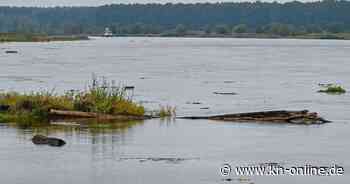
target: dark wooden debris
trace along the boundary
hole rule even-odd
[[[269,122],[281,123],[304,124],[321,124],[331,122],[327,120],[326,120],[321,117],[319,117],[317,113],[313,112],[310,113],[308,110],[296,111],[290,111],[283,110],[279,111],[266,111],[256,112],[244,113],[228,114],[212,116],[195,116],[181,117],[179,118],[186,119],[204,119],[224,121],[241,122]]]
[[[237,93],[233,92],[214,92],[214,94],[219,95],[237,95]]]
[[[12,50],[8,50],[4,52],[7,54],[17,54],[18,52],[19,51]]]
[[[64,140],[56,138],[43,136],[44,135],[36,135],[32,138],[32,142],[37,145],[47,145],[51,146],[60,147],[66,144],[66,142]]]

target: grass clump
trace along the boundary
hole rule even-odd
[[[157,111],[153,112],[153,115],[152,116],[160,117],[161,118],[172,117],[176,116],[176,107],[173,107],[168,105],[166,106],[160,106],[160,109]]]
[[[44,91],[42,92],[38,92],[34,93],[34,92],[27,94],[21,94],[16,92],[0,93],[0,104],[3,105],[9,106],[8,112],[2,112],[0,120],[8,122],[11,121],[19,123],[22,121],[40,121],[48,119],[48,114],[50,109],[69,110],[73,110],[73,104],[68,96],[64,95],[60,96],[56,95],[51,92]]]
[[[115,81],[108,82],[104,77],[102,80],[98,80],[96,76],[93,76],[92,82],[87,91],[80,92],[76,93],[72,92],[71,97],[73,100],[73,105],[75,110],[87,112],[92,112],[108,114],[117,115],[125,115],[144,116],[145,110],[143,106],[132,101],[132,98],[127,96],[126,91],[124,87],[115,85]]]
[[[324,89],[317,91],[321,93],[334,94],[341,94],[346,93],[346,90],[342,87],[339,85],[329,84],[331,85],[322,86]]]
[[[0,105],[9,106],[9,109],[5,112],[0,113],[0,121],[5,122],[38,121],[49,120],[49,113],[50,109],[60,110],[77,111],[90,112],[114,115],[121,115],[144,116],[145,110],[143,106],[132,101],[132,99],[128,97],[124,88],[120,86],[116,86],[114,81],[108,82],[104,77],[102,80],[98,80],[96,76],[94,76],[90,85],[89,85],[87,90],[81,91],[77,91],[71,90],[62,95],[57,95],[54,91],[48,92],[46,91],[26,94],[22,94],[15,92],[0,93]]]

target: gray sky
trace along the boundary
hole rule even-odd
[[[154,2],[159,3],[174,2],[172,3],[179,2],[187,3],[204,2],[218,2],[216,1],[225,2],[229,2],[236,1],[234,2],[245,1],[256,1],[254,0],[0,0],[0,6],[64,6],[95,6],[107,4],[120,3],[150,3]],[[292,0],[278,0],[276,1],[283,2],[290,1]],[[261,0],[264,1],[275,1],[273,0]],[[300,0],[303,1],[309,1],[307,0]]]

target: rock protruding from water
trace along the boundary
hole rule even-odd
[[[58,147],[64,146],[67,143],[64,140],[56,138],[48,137],[41,135],[36,135],[32,138],[32,142],[37,145],[46,145]]]

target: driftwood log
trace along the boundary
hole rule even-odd
[[[204,119],[224,121],[241,122],[269,122],[282,123],[305,124],[321,124],[331,122],[318,116],[317,112],[309,112],[308,110],[296,111],[290,111],[283,110],[279,111],[267,111],[244,113],[229,114],[210,116],[197,116],[177,117],[183,119]],[[95,113],[91,112],[71,111],[67,111],[51,109],[49,113],[53,119],[65,119],[94,118],[104,120],[117,120],[121,121],[136,120],[142,120],[154,118],[150,116],[143,116],[121,115],[114,115]]]
[[[311,114],[308,110],[296,111],[289,111],[283,110],[281,111],[268,111],[256,112],[246,113],[228,114],[212,116],[198,116],[180,117],[183,119],[201,119],[218,120],[222,121],[243,122],[270,122],[283,123],[304,124],[321,124],[326,123],[331,121],[326,120],[321,117],[319,117],[317,113],[313,112]]]
[[[97,113],[90,112],[74,111],[68,111],[51,109],[49,112],[50,116],[54,119],[56,118],[60,119],[60,118],[64,119],[81,118],[94,118],[104,120],[118,120],[122,121],[135,120],[142,120],[149,119],[152,117],[146,116],[142,116],[122,115],[113,115]]]

